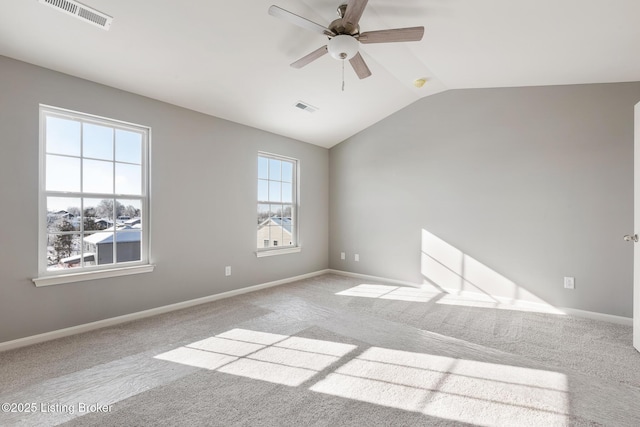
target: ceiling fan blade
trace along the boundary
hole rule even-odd
[[[368,0],[349,0],[345,13],[343,17],[343,24],[345,27],[349,26],[355,28],[358,24],[361,17],[368,2]]]
[[[332,37],[336,35],[334,32],[323,26],[300,16],[274,5],[269,7],[268,13],[273,16],[280,18],[300,27],[328,36]]]
[[[349,60],[354,70],[359,78],[363,79],[373,75],[359,52]]]
[[[365,32],[359,35],[359,41],[366,44],[371,43],[385,43],[396,42],[419,41],[423,38],[424,32],[424,26],[412,27]]]
[[[326,54],[328,50],[326,45],[322,47],[301,58],[290,65],[291,67],[296,68],[301,68],[307,65],[313,61],[317,59]]]

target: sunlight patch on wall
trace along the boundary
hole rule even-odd
[[[565,314],[519,285],[424,229],[422,231],[421,272],[427,282],[435,285],[452,295],[469,297],[465,299],[443,298],[438,303],[449,304],[540,312],[558,314]]]

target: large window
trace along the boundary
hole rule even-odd
[[[144,127],[41,105],[40,113],[41,121],[40,151],[41,163],[40,200],[40,228],[39,273],[42,278],[80,272],[111,270],[148,264],[148,217],[148,165],[149,129]]]
[[[297,228],[298,196],[297,192],[298,160],[266,153],[258,153],[258,186],[257,209],[257,242],[258,256],[277,253],[290,252],[299,249]]]

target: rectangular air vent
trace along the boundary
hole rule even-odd
[[[83,21],[107,30],[110,28],[113,18],[101,12],[80,3],[74,0],[39,0],[40,3],[50,6],[59,11],[75,17]]]
[[[301,101],[298,101],[294,106],[302,110],[312,113],[316,112],[319,109],[308,104]]]

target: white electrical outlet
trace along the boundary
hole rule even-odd
[[[225,269],[225,276],[231,276],[231,266],[226,266]]]
[[[354,259],[356,262],[359,262],[359,254],[355,254]]]
[[[575,278],[573,277],[564,277],[564,288],[569,289],[575,289]]]
[[[345,260],[346,259],[346,255],[345,252],[341,252],[341,260]]]

